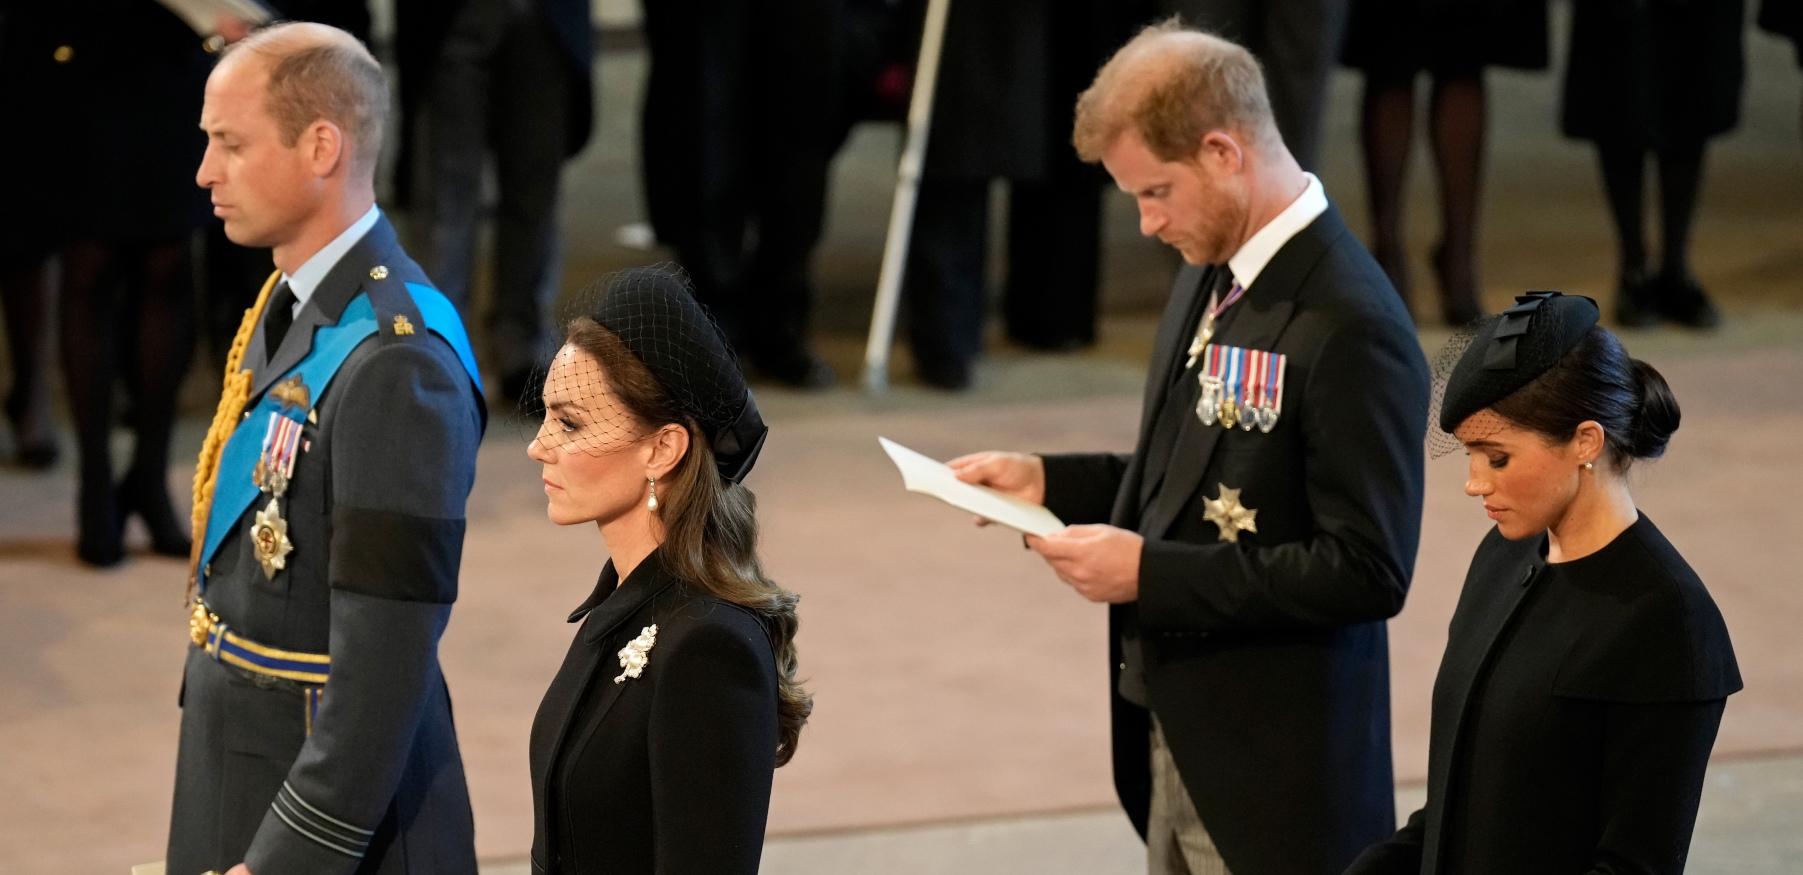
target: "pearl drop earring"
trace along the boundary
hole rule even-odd
[[[655,477],[648,476],[647,479],[649,487],[649,496],[647,502],[647,509],[656,513],[659,507],[659,503],[655,488]]]

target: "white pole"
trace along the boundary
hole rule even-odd
[[[865,356],[864,385],[871,393],[882,393],[888,388],[888,367],[902,282],[909,249],[922,167],[929,133],[931,113],[947,15],[950,0],[929,0],[908,115],[905,145],[899,163],[896,186]]]

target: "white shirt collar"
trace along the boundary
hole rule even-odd
[[[1322,184],[1313,173],[1305,173],[1308,183],[1303,192],[1288,206],[1269,222],[1252,235],[1227,262],[1237,284],[1249,291],[1259,275],[1269,262],[1286,243],[1326,211],[1328,204]]]
[[[356,243],[360,241],[376,223],[381,214],[378,207],[372,205],[367,212],[302,264],[293,275],[283,276],[296,298],[292,313],[298,314],[330,271]]]

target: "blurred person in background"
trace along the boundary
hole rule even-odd
[[[1564,90],[1562,128],[1566,135],[1595,143],[1603,184],[1618,243],[1618,288],[1614,303],[1615,319],[1622,327],[1646,327],[1665,321],[1699,329],[1717,326],[1721,315],[1693,273],[1689,260],[1691,233],[1700,195],[1707,142],[1738,125],[1744,70],[1744,4],[1738,0],[1714,2],[1647,2],[1641,0],[1588,0],[1572,4],[1572,30]],[[1657,272],[1651,271],[1644,225],[1645,171],[1649,154],[1657,165],[1661,248]]]
[[[194,331],[191,240],[206,218],[206,197],[189,182],[205,139],[193,124],[210,61],[198,38],[177,16],[159,4],[126,0],[83,0],[67,4],[13,4],[5,21],[8,65],[19,64],[20,79],[7,79],[8,100],[34,101],[31,144],[9,144],[8,150],[29,149],[41,160],[18,173],[43,180],[8,183],[38,189],[20,245],[52,246],[60,266],[60,360],[78,449],[77,556],[88,565],[106,567],[123,560],[125,524],[134,515],[146,524],[153,553],[185,557],[191,543],[171,499],[167,471],[179,389],[189,365]],[[113,466],[112,429],[121,416],[114,386],[123,384],[130,404],[124,415],[134,436],[130,457],[122,477]]]
[[[1069,109],[1098,66],[1140,20],[1138,5],[1092,1],[1062,4],[1007,0],[983,3],[953,3],[949,10],[907,266],[904,301],[916,374],[928,386],[952,390],[967,388],[983,344],[988,303],[987,262],[991,181],[1007,180],[1007,271],[1001,304],[1008,338],[1030,349],[1056,351],[1087,347],[1096,339],[1102,173],[1078,160],[1068,147]]]
[[[55,280],[55,234],[41,222],[15,221],[0,241],[0,319],[4,319],[11,377],[3,408],[13,439],[13,462],[26,469],[45,470],[55,465],[59,452],[51,406],[51,287]],[[8,7],[0,9],[0,103],[0,118],[11,120],[61,119],[69,110],[57,102],[63,94],[56,84],[63,79],[57,59],[58,44],[43,10]],[[58,137],[18,136],[0,138],[0,162],[11,168],[34,168],[41,172],[9,173],[0,178],[0,203],[15,211],[14,218],[54,206],[67,173],[55,172],[69,156],[60,153]]]
[[[589,0],[399,0],[396,10],[396,47],[413,135],[418,182],[410,192],[419,211],[424,267],[462,312],[483,324],[490,371],[498,374],[501,397],[511,407],[537,388],[534,369],[551,354],[549,309],[559,292],[561,245],[558,214],[563,165],[586,146],[593,128],[592,29]],[[495,236],[491,296],[478,321],[473,297],[478,231],[484,208],[485,180],[491,170],[497,198],[493,210]]]
[[[1439,286],[1440,314],[1446,323],[1459,327],[1480,316],[1478,273],[1480,196],[1486,133],[1485,69],[1491,66],[1539,70],[1548,64],[1547,0],[1353,0],[1343,59],[1346,65],[1362,70],[1365,84],[1361,117],[1366,183],[1372,218],[1372,251],[1407,304],[1411,299],[1403,221],[1405,178],[1411,154],[1416,102],[1415,81],[1424,74],[1431,80],[1427,125],[1438,184],[1441,236],[1429,256]]]
[[[656,236],[694,278],[696,293],[754,374],[793,388],[821,389],[836,381],[834,371],[812,350],[808,338],[813,294],[809,273],[811,257],[822,232],[831,160],[845,133],[844,0],[793,0],[763,4],[750,0],[647,0],[641,9],[650,62],[640,128],[640,158],[647,212]]]

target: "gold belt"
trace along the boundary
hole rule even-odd
[[[236,633],[199,599],[194,602],[189,621],[191,639],[195,646],[202,648],[217,661],[257,674],[309,685],[324,685],[328,679],[330,659],[329,655],[279,649],[261,644]]]

